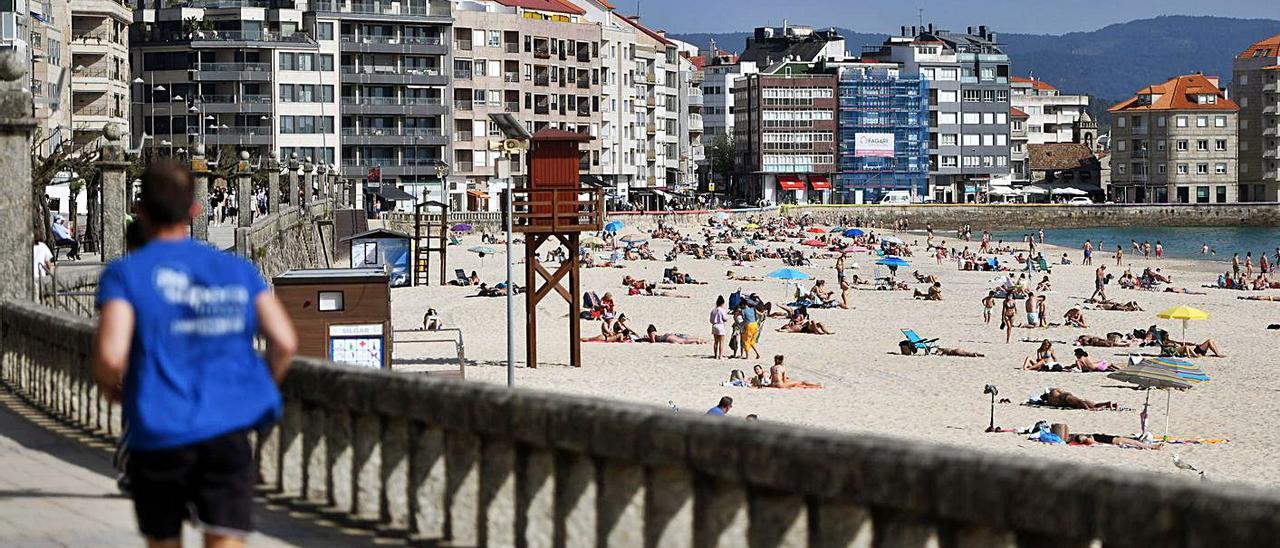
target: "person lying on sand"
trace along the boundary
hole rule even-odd
[[[680,333],[672,333],[658,334],[656,327],[651,323],[647,328],[645,337],[639,340],[642,342],[657,343],[684,344],[706,344],[707,340]]]
[[[827,330],[823,324],[799,315],[796,315],[786,324],[776,329],[777,332],[816,334],[823,335],[832,335],[834,333]]]
[[[1280,302],[1280,296],[1272,295],[1254,295],[1250,296],[1242,296],[1237,299],[1244,300],[1261,301],[1276,302]]]
[[[1206,292],[1196,291],[1191,290],[1187,288],[1178,288],[1168,287],[1163,290],[1163,292],[1183,294],[1198,295],[1206,295]]]
[[[955,348],[939,347],[935,347],[934,353],[945,356],[964,357],[968,357],[981,358],[986,356],[981,353]]]
[[[1100,301],[1092,303],[1095,310],[1118,311],[1124,311],[1128,312],[1137,311],[1143,311],[1142,307],[1135,301],[1131,301],[1124,303],[1119,303],[1111,301]]]
[[[934,275],[923,275],[917,271],[913,271],[912,274],[918,283],[933,283],[938,281]]]
[[[1125,337],[1122,333],[1113,332],[1107,334],[1106,338],[1089,335],[1081,335],[1075,341],[1077,345],[1081,346],[1104,347],[1126,347],[1131,346],[1131,340]]]
[[[753,375],[750,379],[750,385],[754,388],[766,388],[770,386],[770,379],[761,365],[758,364],[753,367]]]
[[[917,299],[921,299],[929,301],[939,301],[943,300],[940,282],[935,281],[925,293],[917,290],[913,291],[913,297]]]
[[[1096,360],[1089,356],[1087,352],[1082,348],[1078,348],[1074,349],[1075,363],[1068,368],[1074,368],[1086,373],[1093,372],[1105,372],[1110,368],[1110,364],[1103,360]]]
[[[1119,410],[1119,403],[1111,402],[1095,402],[1078,397],[1071,393],[1059,388],[1050,388],[1038,398],[1038,402],[1043,405],[1057,407],[1076,409],[1082,409],[1091,411],[1102,410]]]
[[[1187,357],[1207,357],[1211,352],[1214,357],[1223,358],[1227,357],[1220,352],[1219,346],[1214,339],[1208,339],[1198,344],[1169,340],[1165,348],[1172,354],[1176,356]]]
[[[788,389],[795,388],[822,388],[822,384],[790,379],[787,373],[787,369],[783,363],[784,359],[783,355],[775,355],[774,360],[774,364],[770,370],[770,381],[768,386],[771,388]]]
[[[1070,434],[1066,441],[1071,444],[1091,446],[1096,445],[1112,445],[1129,448],[1133,448],[1145,450],[1161,450],[1162,444],[1149,444],[1133,438],[1094,433],[1096,434]]]
[[[757,276],[739,275],[732,271],[726,271],[726,279],[733,281],[742,281],[746,282],[759,281],[763,281],[763,278]]]
[[[1065,324],[1071,326],[1081,328],[1087,328],[1088,326],[1081,310],[1077,307],[1073,307],[1064,314]]]

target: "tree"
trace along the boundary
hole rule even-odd
[[[30,153],[33,200],[32,225],[34,234],[42,235],[46,242],[54,242],[50,221],[52,217],[46,195],[46,187],[60,177],[70,177],[70,182],[74,183],[77,179],[87,182],[96,182],[99,173],[94,163],[97,153],[88,153],[75,147],[73,141],[65,138],[61,132],[53,132],[45,135],[43,128],[37,127],[32,136]],[[75,185],[73,184],[72,200],[74,205]],[[88,226],[93,226],[92,219]]]
[[[727,182],[734,170],[735,156],[735,143],[733,138],[727,134],[721,134],[716,137],[711,147],[709,154],[712,179],[715,180],[718,174],[721,181]]]

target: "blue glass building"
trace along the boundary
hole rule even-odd
[[[927,196],[927,181],[929,166],[929,85],[927,80],[917,75],[896,75],[884,70],[843,70],[838,81],[838,115],[839,149],[837,191],[843,203],[877,202],[884,193],[892,190],[909,191],[914,196]]]

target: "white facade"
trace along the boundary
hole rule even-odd
[[[1025,78],[1013,77],[1010,83],[1010,96],[1011,106],[1025,112],[1029,117],[1025,124],[1028,144],[1069,143],[1074,139],[1074,125],[1087,110],[1089,99],[1086,95],[1066,95],[1047,83],[1033,78]]]

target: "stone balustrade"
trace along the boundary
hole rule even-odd
[[[282,500],[342,515],[352,524],[431,543],[455,546],[937,546],[1178,547],[1275,545],[1280,535],[1280,494],[1235,484],[1207,484],[1169,476],[1050,461],[1040,462],[867,435],[853,435],[690,414],[602,400],[507,389],[500,386],[352,368],[313,360],[297,360],[282,389],[287,407],[280,425],[257,440],[262,485]],[[102,401],[91,381],[89,356],[93,325],[91,320],[65,317],[39,305],[6,301],[0,304],[0,377],[8,388],[62,420],[107,438],[119,435],[119,407]]]
[[[295,206],[285,206],[280,211],[257,218],[250,227],[237,228],[234,249],[235,253],[252,261],[267,280],[289,269],[329,267],[331,262],[329,254],[334,247],[332,225],[317,222],[331,218],[333,199],[321,198],[305,204],[305,209]]]

